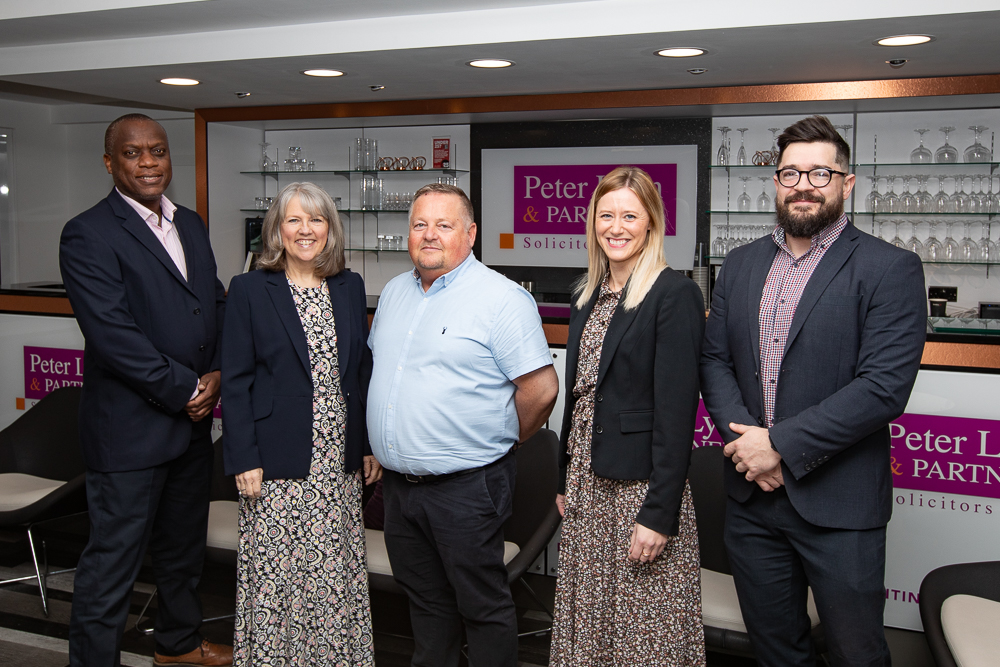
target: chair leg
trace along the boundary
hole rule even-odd
[[[153,634],[155,628],[151,627],[145,628],[139,626],[144,617],[153,599],[156,595],[157,589],[154,588],[138,616],[134,625],[134,629],[141,634],[147,636]]]
[[[46,575],[43,576],[40,569],[34,542],[33,529],[34,525],[28,527],[27,531],[32,558],[39,588],[43,611],[45,618],[49,616],[47,601],[46,579],[47,575],[47,556],[45,557]],[[43,550],[44,548],[44,540],[43,542]]]
[[[554,613],[546,607],[528,583],[522,578],[518,580],[528,592],[530,596],[549,617],[554,621]],[[549,627],[534,631],[519,633],[518,637],[527,636],[540,636],[552,631],[552,626],[550,622]]]

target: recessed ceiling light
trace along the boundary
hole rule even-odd
[[[680,58],[699,56],[707,53],[704,49],[693,47],[672,47],[658,50],[656,54],[663,57]]]
[[[934,40],[934,37],[927,35],[898,35],[883,38],[876,41],[875,45],[887,46],[891,47],[896,46],[909,46],[923,44]]]
[[[343,72],[338,70],[326,69],[310,69],[300,72],[305,75],[316,77],[336,77],[343,76]]]
[[[192,86],[199,85],[200,81],[194,79],[184,78],[164,78],[159,81],[160,83],[168,85],[179,86]]]
[[[698,75],[706,73],[708,70],[705,68],[692,68],[685,71],[693,75]]]
[[[502,59],[479,59],[466,63],[470,66],[478,68],[506,68],[514,65],[513,61]]]

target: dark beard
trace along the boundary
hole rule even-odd
[[[796,193],[783,200],[776,200],[776,216],[778,224],[784,231],[786,235],[797,238],[811,238],[836,222],[844,214],[843,200],[838,197],[828,201],[820,193],[810,194]],[[788,205],[796,201],[815,201],[820,203],[820,209],[814,214],[802,214],[792,213]]]

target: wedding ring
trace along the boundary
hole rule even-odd
[[[648,552],[643,551],[641,555],[644,556],[648,556],[652,555]]]

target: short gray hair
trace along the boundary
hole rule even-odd
[[[430,194],[443,194],[455,196],[461,200],[463,209],[463,223],[467,231],[474,222],[474,213],[471,201],[464,191],[460,188],[453,185],[441,183],[432,183],[419,188],[416,192],[409,208],[408,219],[409,223],[412,224],[412,214],[414,205],[420,197]]]
[[[297,197],[303,210],[311,215],[319,215],[328,221],[328,229],[326,246],[315,258],[314,274],[321,278],[335,275],[345,268],[345,237],[342,223],[332,198],[321,187],[309,182],[293,182],[283,188],[267,212],[262,227],[263,252],[257,264],[259,268],[275,271],[283,271],[286,267],[285,251],[282,244],[280,228],[288,207],[292,200]]]

